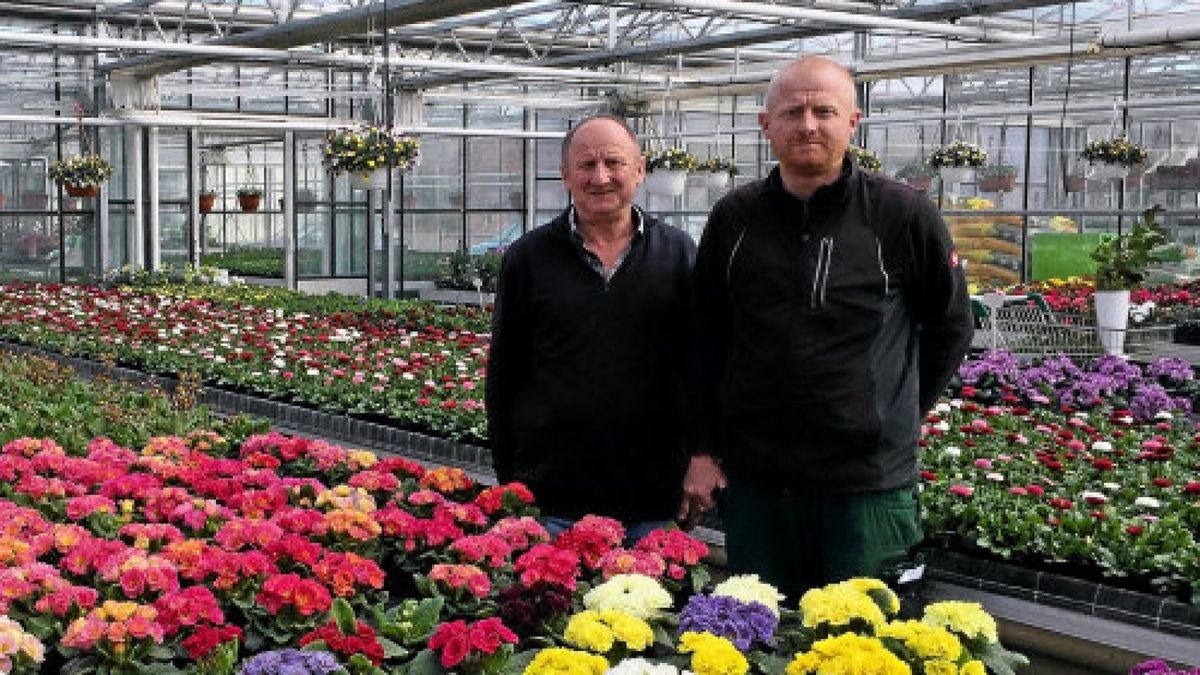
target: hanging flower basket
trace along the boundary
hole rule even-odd
[[[924,162],[904,165],[898,169],[895,174],[896,178],[903,180],[909,185],[914,188],[923,191],[928,191],[931,187],[933,178],[937,173],[935,169]]]
[[[1071,174],[1066,176],[1064,185],[1067,193],[1074,193],[1083,192],[1085,188],[1086,180],[1083,174]]]
[[[76,198],[89,198],[98,197],[100,193],[100,185],[82,185],[64,184],[64,188],[69,197]]]
[[[976,168],[984,166],[987,160],[987,152],[978,146],[961,140],[948,145],[935,148],[930,152],[929,165],[939,171],[943,182],[954,185],[970,180]]]
[[[383,189],[386,185],[386,172],[389,168],[405,172],[415,167],[420,155],[420,142],[411,136],[380,127],[369,126],[358,129],[339,129],[327,135],[324,151],[324,160],[328,170],[335,174],[347,173],[353,174],[352,185],[368,189]],[[375,172],[379,173],[373,178],[363,179]]]
[[[678,148],[670,148],[662,150],[649,150],[643,152],[647,174],[644,185],[647,193],[673,197],[681,195],[685,192],[687,173],[698,168],[700,161],[685,150]]]
[[[1088,143],[1080,153],[1080,157],[1088,162],[1088,177],[1095,180],[1108,180],[1125,177],[1132,169],[1144,166],[1148,158],[1148,153],[1144,146],[1132,143],[1124,135],[1111,139],[1099,139]]]
[[[671,170],[661,169],[647,175],[644,184],[645,189],[647,193],[663,196],[673,197],[682,195],[685,191],[687,175],[687,171],[681,170]]]
[[[52,163],[48,171],[48,176],[63,186],[71,197],[93,197],[99,194],[99,186],[112,177],[113,165],[98,154],[84,154],[66,158]]]
[[[990,192],[1012,192],[1015,188],[1017,173],[1016,167],[1008,164],[999,164],[997,165],[987,165],[978,169],[978,186],[981,191]]]
[[[217,196],[215,192],[200,192],[198,203],[200,213],[206,214],[212,212],[214,208]]]
[[[733,175],[737,175],[738,169],[732,160],[724,157],[716,157],[698,162],[697,170],[703,175],[706,187],[716,190],[723,190],[727,188]]]
[[[240,209],[244,212],[251,213],[258,211],[261,204],[263,194],[261,190],[257,188],[240,188],[237,192],[237,197]]]

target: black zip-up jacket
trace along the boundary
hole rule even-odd
[[[698,401],[693,452],[717,455],[730,477],[762,487],[841,493],[885,490],[913,483],[917,479],[916,454],[920,421],[942,392],[969,347],[973,330],[966,281],[948,231],[933,204],[922,194],[895,180],[862,173],[847,159],[840,179],[801,201],[784,190],[777,167],[765,180],[751,183],[727,195],[714,206],[700,244],[695,271]]]
[[[544,514],[572,518],[594,513],[629,521],[673,518],[680,503],[682,475],[687,463],[685,405],[687,337],[690,322],[691,272],[696,246],[685,232],[642,214],[642,233],[635,235],[628,253],[608,282],[587,263],[572,236],[567,212],[518,239],[505,253],[499,279],[487,371],[486,403],[494,469],[500,481],[519,480],[530,486]]]

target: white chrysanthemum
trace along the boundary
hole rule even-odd
[[[943,450],[943,454],[950,457],[957,457],[961,456],[962,450],[955,446],[946,446]]]
[[[673,665],[662,663],[654,663],[639,657],[625,659],[608,670],[604,675],[692,675],[691,671],[681,671]]]
[[[1120,490],[1122,486],[1119,484],[1111,482],[1107,482],[1102,485],[1105,489],[1112,491],[1116,491]]]
[[[1164,420],[1169,420],[1173,419],[1173,414],[1169,411],[1164,410],[1156,413],[1155,415],[1155,419]]]
[[[1081,498],[1086,501],[1093,503],[1097,502],[1102,503],[1107,503],[1108,499],[1104,494],[1096,491],[1085,491],[1081,494]]]
[[[1112,444],[1107,441],[1097,441],[1092,444],[1092,450],[1096,451],[1107,452],[1112,450]]]
[[[1161,505],[1159,500],[1155,498],[1146,496],[1136,498],[1134,504],[1140,507],[1158,509]]]
[[[731,597],[744,602],[759,602],[766,606],[777,616],[779,615],[779,603],[786,597],[775,588],[775,587],[759,580],[758,574],[745,574],[731,577],[715,587],[712,595]]]
[[[585,608],[598,611],[613,610],[621,611],[642,619],[650,619],[656,617],[661,611],[672,607],[672,597],[658,581],[650,577],[638,574],[619,574],[585,594],[583,600]]]
[[[952,409],[949,403],[943,402],[939,402],[935,407],[935,412],[939,414],[943,414],[950,413]]]
[[[941,432],[945,432],[949,431],[950,427],[948,423],[944,420],[938,422],[933,425],[933,428]]]

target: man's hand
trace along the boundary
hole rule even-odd
[[[715,506],[714,490],[724,489],[727,484],[726,478],[715,459],[708,455],[697,455],[692,457],[683,483],[683,496],[677,519],[686,530],[694,526],[702,514]]]

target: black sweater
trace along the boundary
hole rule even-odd
[[[682,404],[691,290],[689,277],[696,247],[685,233],[646,216],[625,259],[608,282],[587,264],[571,235],[567,211],[558,218],[522,236],[505,254],[499,278],[487,372],[486,402],[494,468],[500,481],[519,480],[531,487],[544,514],[573,518],[592,512],[628,521],[671,518],[676,512],[687,455]]]
[[[925,196],[894,180],[861,173],[847,160],[841,180],[818,189],[808,200],[799,200],[783,189],[778,172],[726,195],[715,205],[699,247],[695,281],[701,382],[695,451],[720,455],[729,476],[754,484],[830,493],[861,492],[895,488],[917,480],[916,451],[921,419],[947,384],[969,346],[973,330],[965,278],[941,215]]]

